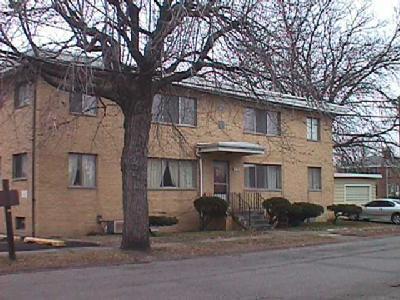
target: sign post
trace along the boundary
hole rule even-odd
[[[18,193],[17,191],[13,190],[10,191],[9,186],[9,180],[3,180],[3,189],[0,193],[0,207],[4,207],[5,211],[5,217],[7,234],[9,258],[11,260],[16,260],[13,229],[11,207],[19,204]]]

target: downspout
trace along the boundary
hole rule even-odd
[[[201,155],[199,154],[199,150],[196,146],[196,156],[198,157],[199,161],[199,168],[200,184],[200,196],[204,195],[203,194],[203,161]]]
[[[35,81],[34,86],[34,93],[32,109],[33,113],[32,114],[32,157],[31,162],[32,160],[31,171],[31,194],[32,204],[31,208],[32,224],[32,236],[35,237],[36,233],[35,224],[36,226],[36,212],[35,208],[36,204],[35,178],[36,168],[35,170],[36,162],[36,121],[37,99],[37,81]]]

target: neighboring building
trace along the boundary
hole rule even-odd
[[[332,203],[334,191],[332,154],[333,150],[331,131],[332,119],[337,113],[345,113],[340,106],[331,105],[318,109],[301,98],[272,93],[264,93],[256,96],[248,94],[237,88],[216,87],[206,83],[188,81],[172,87],[156,97],[153,112],[154,123],[150,135],[148,174],[148,192],[151,215],[177,216],[179,222],[175,230],[196,230],[198,226],[198,216],[193,207],[194,199],[203,194],[217,194],[229,200],[230,193],[256,193],[262,197],[283,196],[292,201],[309,201],[326,206]],[[11,73],[1,79],[0,118],[0,137],[1,177],[11,179],[11,187],[20,191],[21,205],[13,208],[14,223],[18,234],[48,236],[76,236],[101,231],[104,221],[122,220],[122,191],[120,161],[123,139],[122,116],[117,106],[109,101],[76,93],[67,93],[53,88],[42,80],[32,83],[21,75]],[[0,215],[0,231],[4,231],[3,219]]]
[[[393,153],[386,149],[382,151],[382,156],[375,155],[367,156],[360,161],[338,168],[343,172],[353,172],[371,174],[380,174],[382,178],[377,181],[377,197],[380,198],[400,198],[400,157],[396,157]]]
[[[339,204],[362,204],[376,199],[377,183],[383,177],[379,174],[370,174],[348,173],[334,173],[334,203]]]

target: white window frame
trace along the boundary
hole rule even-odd
[[[153,96],[156,97],[161,97],[161,99],[164,97],[177,97],[178,99],[178,123],[163,121],[154,120],[152,116],[152,121],[153,123],[170,125],[171,124],[182,127],[197,127],[197,98],[180,96],[158,94],[157,94]],[[184,99],[188,99],[193,100],[194,104],[194,124],[192,124],[182,123],[183,116],[182,115],[182,102]],[[153,107],[152,109],[152,114],[153,112]]]
[[[281,120],[281,113],[280,111],[259,109],[251,107],[245,107],[243,115],[243,132],[247,134],[251,134],[264,135],[272,137],[277,137],[282,135]],[[269,129],[268,122],[268,114],[269,114],[272,113],[277,114],[277,118],[279,123],[277,125],[278,130],[277,134],[268,133],[268,127]],[[266,132],[258,132],[257,129],[257,111],[261,111],[265,114],[266,122],[265,127],[266,125]],[[248,110],[252,110],[254,116],[253,121],[253,125],[254,131],[247,130],[245,126],[245,122],[246,112]]]
[[[68,153],[68,187],[70,188],[85,189],[95,189],[97,188],[98,180],[97,176],[98,172],[98,159],[97,154],[87,153],[83,153],[72,152]],[[84,177],[82,162],[84,156],[89,156],[94,157],[95,168],[94,171],[94,185],[83,185],[83,175]],[[70,158],[72,155],[76,155],[81,157],[81,166],[80,164],[82,178],[81,179],[82,183],[79,185],[75,185],[71,184],[70,179],[70,174],[69,170],[70,166]]]
[[[321,122],[319,118],[309,117],[308,116],[306,121],[307,133],[307,140],[317,142],[321,140]],[[317,127],[316,138],[314,135],[314,122],[317,122]],[[310,125],[309,123],[310,121]]]
[[[167,186],[151,187],[148,180],[147,184],[148,182],[148,190],[154,190],[152,191],[163,190],[196,190],[198,185],[198,169],[197,160],[183,159],[175,159],[161,158],[157,158],[149,157],[148,160],[159,160],[161,164],[161,172],[160,176],[161,180],[163,180],[162,167],[166,162],[167,161],[174,161],[178,163],[178,173],[177,177],[178,181],[177,186],[173,187],[174,186]],[[192,175],[194,177],[192,178],[193,186],[191,187],[181,187],[180,178],[181,180],[181,162],[190,162],[194,168]]]
[[[28,154],[25,152],[21,153],[17,153],[12,155],[12,177],[14,181],[18,181],[27,180],[28,176]],[[26,174],[24,174],[25,176],[20,177],[16,177],[16,172],[15,165],[16,163],[15,158],[18,157],[22,157],[21,166],[22,170],[21,171],[23,172],[25,168],[25,170]]]
[[[19,109],[28,106],[32,103],[33,99],[34,96],[35,98],[35,86],[33,82],[26,81],[18,83],[15,87],[15,94],[14,105],[15,109]],[[21,89],[23,88],[25,89],[25,95],[24,96],[26,97],[23,102],[20,101],[21,93]],[[26,94],[27,92],[29,92],[27,96]]]
[[[249,163],[245,163],[243,164],[244,184],[244,188],[247,190],[267,191],[275,192],[281,192],[283,189],[283,176],[282,165],[278,164],[259,164]],[[268,188],[261,188],[257,187],[257,166],[262,167],[280,167],[280,188],[274,189]],[[246,187],[245,185],[246,181],[245,174],[245,168],[250,168],[252,167],[256,168],[255,169],[255,175],[254,180],[255,178],[255,187]]]
[[[322,168],[323,167],[316,167],[310,166],[308,167],[307,168],[307,175],[308,187],[308,191],[313,192],[321,192],[323,188]],[[319,169],[320,171],[320,187],[321,188],[317,189],[312,188],[312,183],[310,188],[310,185],[310,169]]]
[[[74,91],[70,93],[69,110],[70,114],[75,115],[91,117],[97,117],[98,109],[98,105],[99,97],[95,96],[88,95],[84,93],[80,92],[74,92]],[[81,106],[81,111],[79,112],[75,111],[71,111],[73,98],[75,97],[75,94],[77,94],[80,96]],[[84,110],[84,103],[87,103],[88,99],[93,99],[96,101],[96,105],[89,110]]]

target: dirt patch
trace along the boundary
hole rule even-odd
[[[17,252],[17,262],[9,262],[6,255],[0,255],[0,274],[27,271],[105,265],[111,265],[131,263],[144,263],[161,260],[172,260],[203,256],[233,254],[308,246],[340,242],[360,238],[372,238],[400,234],[400,227],[388,224],[342,221],[338,224],[321,223],[307,224],[302,227],[262,232],[236,231],[193,232],[183,233],[164,233],[151,238],[152,251],[148,253],[125,251],[119,249],[121,236],[113,235],[82,237],[83,241],[101,245],[97,249],[89,248],[72,248],[51,252]]]

